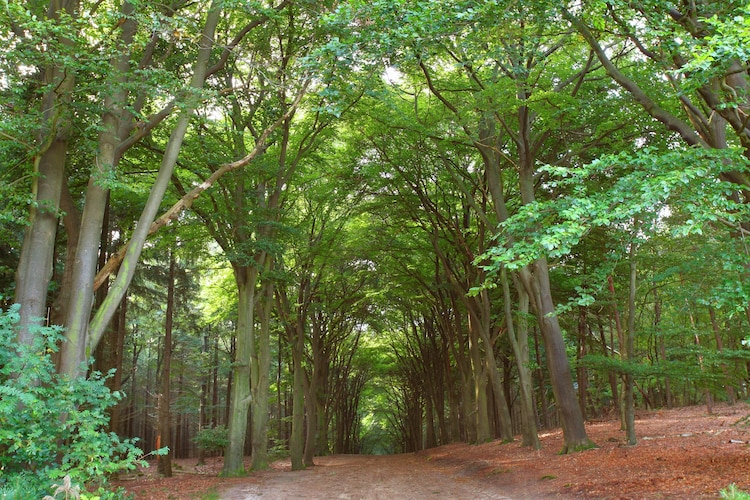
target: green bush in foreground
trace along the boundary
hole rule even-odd
[[[116,434],[107,432],[109,417],[107,410],[122,397],[120,393],[110,391],[105,385],[105,377],[95,371],[88,379],[67,380],[57,375],[51,357],[62,337],[58,328],[40,327],[35,333],[36,342],[32,346],[18,345],[14,328],[18,321],[17,307],[6,311],[0,310],[0,499],[23,498],[41,498],[54,492],[54,485],[61,484],[68,475],[68,484],[98,487],[97,495],[108,496],[103,488],[109,474],[146,464],[140,458],[143,452],[130,440],[121,440]]]
[[[730,484],[727,489],[721,490],[720,497],[724,500],[750,500],[750,493],[748,493],[738,489],[735,484]]]

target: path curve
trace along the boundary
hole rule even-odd
[[[419,500],[431,498],[510,500],[496,486],[460,471],[440,466],[428,461],[426,457],[414,454],[383,456],[339,455],[315,458],[316,465],[301,471],[271,470],[252,474],[248,479],[248,483],[223,489],[219,492],[221,500],[250,500],[257,499],[270,500],[309,499],[390,500],[396,498],[404,500]]]

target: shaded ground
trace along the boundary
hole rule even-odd
[[[601,499],[686,499],[718,498],[718,492],[734,482],[742,490],[750,491],[750,430],[745,419],[750,413],[750,405],[740,404],[733,406],[717,406],[710,415],[703,406],[659,411],[639,412],[636,420],[637,446],[627,447],[617,419],[587,423],[589,435],[600,448],[570,455],[556,455],[562,447],[561,431],[541,434],[543,449],[538,451],[521,448],[518,443],[503,444],[496,442],[476,446],[453,444],[413,454],[380,457],[344,455],[317,458],[315,467],[291,473],[288,461],[275,462],[271,470],[251,474],[245,478],[224,479],[216,477],[221,468],[221,459],[213,459],[204,467],[194,467],[195,459],[178,461],[181,471],[169,479],[157,478],[153,467],[134,478],[118,483],[141,499],[199,499],[208,491],[218,492],[220,498],[230,500],[307,498],[312,499],[418,499],[426,498],[507,499],[568,498]]]

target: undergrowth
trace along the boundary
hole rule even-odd
[[[71,380],[57,375],[51,356],[63,338],[59,328],[37,326],[31,331],[34,339],[31,345],[19,344],[17,339],[18,310],[15,306],[6,311],[0,310],[0,500],[41,498],[48,494],[52,498],[104,499],[122,497],[121,493],[111,492],[106,487],[109,474],[147,464],[141,459],[142,453],[132,440],[121,440],[116,434],[108,432],[109,416],[107,410],[121,399],[121,394],[109,390],[105,384],[106,377],[95,371],[86,378]]]

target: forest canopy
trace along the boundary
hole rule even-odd
[[[0,295],[3,342],[0,364],[2,394],[18,398],[0,406],[0,428],[5,429],[15,408],[31,417],[40,397],[70,383],[72,392],[55,414],[62,423],[91,408],[91,430],[130,458],[100,475],[133,465],[141,451],[161,449],[160,472],[171,476],[171,458],[224,452],[224,475],[245,474],[244,456],[251,456],[251,470],[264,469],[278,454],[288,454],[296,471],[324,453],[405,453],[457,441],[515,440],[534,449],[540,428],[563,427],[565,453],[597,446],[587,437],[584,421],[613,411],[621,414],[630,444],[635,444],[634,409],[747,399],[750,326],[750,5],[742,1],[601,1],[425,0],[323,1],[289,0],[225,1],[51,0],[3,3],[0,13]],[[83,483],[91,479],[55,449],[75,449],[77,440],[55,435],[41,452],[60,465],[40,475],[43,489],[68,472]],[[0,489],[35,467],[0,466]],[[0,456],[21,442],[0,432]],[[30,377],[28,394],[18,389],[19,376]],[[92,383],[90,400],[77,396]]]

